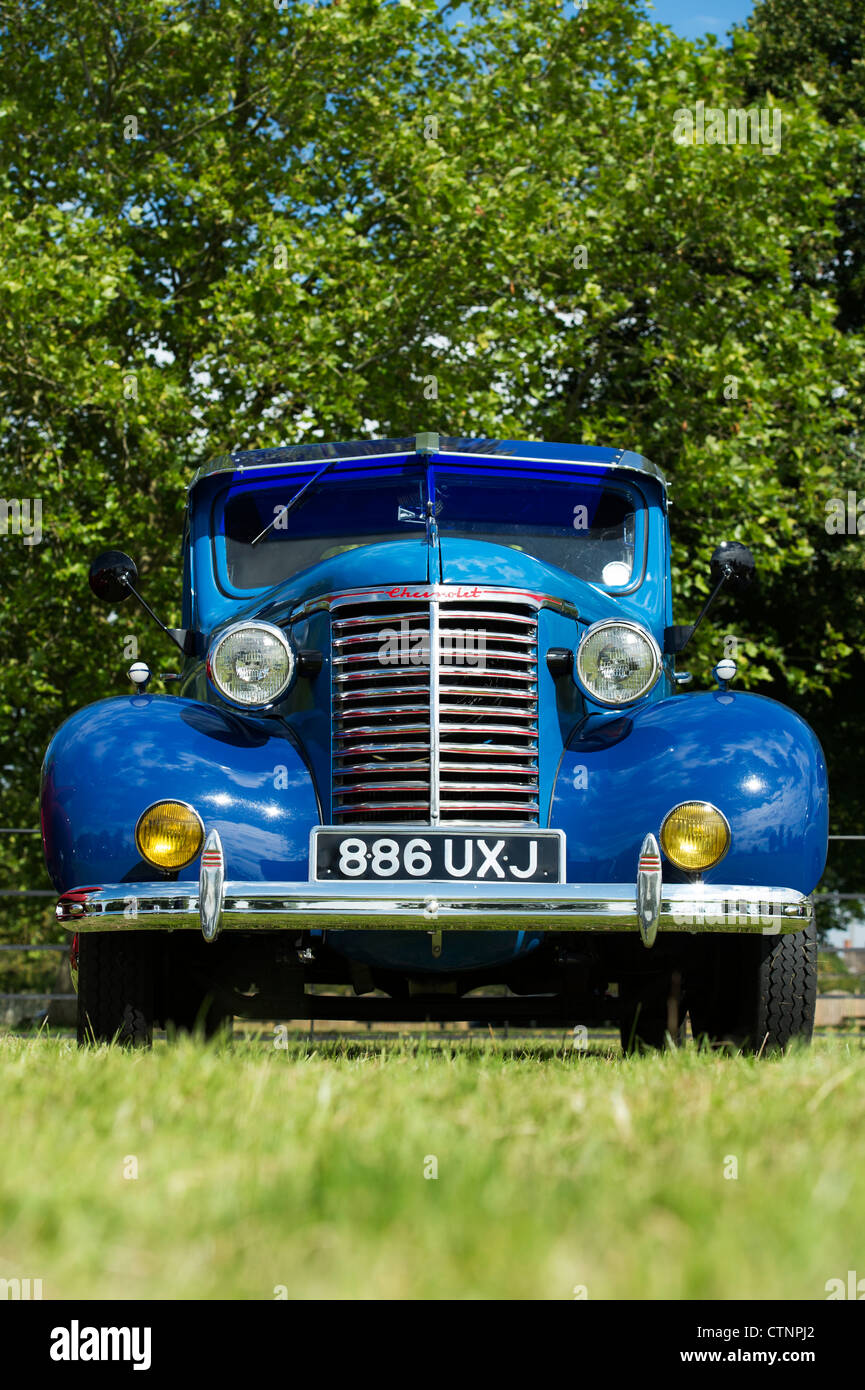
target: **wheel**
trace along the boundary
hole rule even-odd
[[[814,1024],[817,988],[817,952],[816,927],[812,924],[802,932],[774,937],[724,937],[713,943],[707,962],[689,1004],[694,1037],[705,1037],[712,1043],[731,1043],[745,1052],[762,1054],[784,1050],[793,1040],[810,1041]]]
[[[165,1027],[169,1035],[194,1034],[208,1040],[218,1035],[228,1037],[232,1031],[232,1016],[220,1007],[200,990],[191,986],[184,992],[174,990],[166,1002],[164,1020]]]
[[[184,942],[179,949],[176,942],[166,942],[162,963],[161,1018],[169,1035],[194,1034],[209,1040],[217,1035],[229,1036],[232,1029],[232,1015],[223,1007],[218,1005],[195,969],[196,951],[190,948],[199,944]],[[205,946],[205,951],[212,951],[212,947]]]
[[[650,976],[626,977],[619,982],[620,1014],[619,1018],[621,1045],[624,1052],[630,1054],[643,1050],[661,1050],[670,1044],[678,1045],[682,1039],[684,1016],[680,998],[680,981],[678,972],[663,971]]]
[[[81,933],[78,943],[78,999],[77,1036],[79,1045],[96,1042],[117,1042],[125,1046],[146,1047],[151,1045],[154,1013],[154,981],[153,944],[148,933],[136,932]]]

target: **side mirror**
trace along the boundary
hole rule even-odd
[[[101,600],[111,603],[123,602],[131,595],[138,578],[137,567],[129,555],[116,550],[111,550],[101,554],[94,559],[90,567],[88,579],[91,590]]]
[[[755,563],[753,555],[748,547],[738,542],[721,542],[713,553],[710,564],[710,575],[713,586],[719,586],[722,582],[733,592],[741,591],[748,587],[753,579],[755,571]]]
[[[691,625],[666,627],[664,649],[667,654],[677,655],[685,649],[724,585],[731,591],[739,592],[748,587],[754,577],[755,563],[753,555],[749,548],[738,542],[723,542],[715,549],[710,562],[710,575],[713,588],[695,622]]]
[[[195,632],[185,629],[169,629],[157,616],[137,591],[138,572],[135,563],[126,553],[113,550],[104,552],[95,558],[91,564],[88,577],[91,590],[99,599],[113,604],[122,602],[132,595],[155,623],[186,656],[195,653]]]

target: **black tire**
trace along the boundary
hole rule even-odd
[[[201,991],[190,986],[185,994],[175,990],[166,1004],[164,1022],[168,1036],[193,1035],[209,1040],[217,1036],[230,1037],[232,1032],[232,1016],[218,1006],[211,997],[205,997]]]
[[[201,955],[213,948],[203,943],[166,941],[162,957],[161,1016],[168,1036],[194,1035],[208,1040],[217,1036],[231,1036],[233,1015],[215,1001],[213,994],[199,976],[196,966],[198,954],[194,948],[201,944],[205,947]]]
[[[124,1046],[149,1047],[152,1042],[154,1011],[154,954],[152,940],[147,932],[118,932],[114,933],[82,933],[79,939],[77,1037],[79,1045],[116,1042]]]
[[[680,997],[679,979],[668,972],[660,972],[652,976],[625,978],[619,982],[620,1013],[619,1018],[621,1046],[625,1054],[633,1054],[643,1050],[661,1050],[670,1045],[676,1046],[681,1042],[683,1034],[684,1012]]]
[[[713,944],[707,965],[689,1003],[693,1036],[706,1038],[711,1044],[730,1044],[747,1053],[767,1054],[784,1050],[793,1042],[809,1043],[813,1032],[817,990],[817,952],[816,927],[812,924],[802,932],[774,937],[724,937]]]

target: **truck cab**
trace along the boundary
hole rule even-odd
[[[122,695],[81,709],[55,735],[42,769],[45,859],[59,893],[58,918],[75,934],[81,1040],[150,1041],[154,1026],[224,1028],[232,1017],[619,1024],[625,1048],[675,1042],[686,1020],[708,1041],[765,1051],[811,1033],[817,968],[810,896],[826,863],[827,794],[824,758],[812,730],[785,705],[731,688],[736,669],[720,662],[712,688],[686,692],[677,664],[693,628],[673,625],[667,485],[658,467],[625,449],[418,434],[414,437],[245,451],[213,458],[191,480],[184,545],[182,627],[170,634],[183,656],[175,693]],[[95,560],[90,583],[109,603],[139,597],[134,561],[116,550]],[[712,559],[715,590],[749,581],[754,561],[734,542]]]

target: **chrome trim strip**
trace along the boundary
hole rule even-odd
[[[239,450],[210,457],[197,468],[188,487],[189,493],[201,479],[222,472],[242,473],[267,468],[288,468],[319,463],[353,462],[358,464],[379,459],[395,460],[404,455],[407,463],[415,457],[420,465],[426,456],[442,454],[449,458],[492,460],[500,464],[511,462],[530,469],[534,465],[555,465],[566,470],[587,467],[642,474],[654,478],[666,487],[667,481],[661,469],[645,456],[626,449],[610,450],[612,457],[607,463],[598,460],[551,458],[527,456],[519,452],[520,443],[544,444],[544,441],[514,441],[514,448],[506,449],[503,442],[486,439],[478,440],[478,450],[448,446],[472,442],[458,437],[436,436],[432,440],[416,435],[385,440],[355,441],[280,446],[271,450]]]
[[[383,671],[385,675],[397,676],[401,673],[405,676],[411,677],[420,668],[426,669],[429,664],[426,660],[425,661],[410,662],[403,666],[387,663],[383,664]],[[374,654],[369,651],[362,651],[353,653],[349,652],[336,656],[333,660],[334,664],[343,666],[353,664],[357,665],[363,663],[368,666],[370,665]],[[367,643],[374,639],[364,638]],[[359,639],[348,639],[354,641]],[[422,635],[416,633],[412,635]]]
[[[511,661],[534,660],[536,665],[536,659],[531,658],[522,653],[506,650],[498,650],[494,648],[485,648],[483,657]],[[526,635],[497,634],[492,635],[495,641],[511,642],[517,645],[526,646]],[[439,662],[445,669],[453,667],[453,662]],[[470,667],[470,662],[465,664]]]
[[[640,934],[645,947],[651,948],[655,941],[658,929],[663,885],[661,859],[658,843],[654,835],[650,833],[645,836],[642,844],[638,862],[637,881],[637,912]]]
[[[390,737],[396,734],[427,733],[427,725],[418,723],[396,724],[390,722],[382,726],[373,725],[341,731],[334,730],[332,739],[351,739],[357,735]],[[349,756],[349,753],[337,752],[334,756]],[[370,716],[377,711],[366,711]],[[426,743],[422,746],[426,749]]]
[[[354,604],[365,601],[394,603],[420,601],[429,602],[436,598],[443,603],[478,599],[492,602],[521,604],[538,608],[551,608],[579,621],[579,613],[575,605],[569,600],[546,594],[536,594],[526,590],[502,587],[457,585],[434,583],[413,585],[397,585],[387,589],[379,587],[366,587],[323,594],[304,601],[291,611],[285,622],[294,623],[317,611],[329,611],[344,604]]]
[[[209,942],[215,941],[220,932],[222,915],[225,874],[225,860],[220,837],[216,829],[211,829],[207,836],[202,853],[199,880],[199,914],[201,930],[205,940]]]
[[[428,758],[419,758],[408,762],[371,762],[351,763],[334,769],[334,776],[339,777],[354,776],[365,772],[383,774],[399,771],[407,772],[418,771],[428,771],[429,763]],[[351,756],[343,753],[342,758]]]
[[[534,797],[536,792],[535,785],[527,786],[497,781],[485,783],[479,782],[467,783],[443,781],[440,788],[444,791],[454,791],[466,793],[473,792],[480,792],[519,793]],[[536,780],[534,769],[519,770],[527,777],[531,777]],[[477,768],[473,765],[460,770],[467,774],[478,772]],[[495,767],[492,771],[505,771]]]
[[[478,702],[471,706],[460,704],[441,703],[440,708],[441,713],[497,718],[521,719],[531,726],[533,737],[535,721],[526,710],[519,707],[495,703],[494,697],[490,694],[490,701],[485,704]],[[523,699],[528,698],[517,692],[501,692],[503,698],[516,699]]]
[[[511,710],[495,702],[503,698],[510,700],[537,703],[537,691],[516,689],[503,690],[487,687],[453,685],[441,687],[441,695],[472,696],[481,697],[469,708],[472,713],[491,713],[495,710],[502,710],[519,717],[525,717],[524,712],[518,708]],[[442,706],[443,709],[457,708],[462,712],[466,710],[465,704],[453,707]],[[523,677],[522,679],[532,680],[535,678]],[[488,701],[488,707],[481,702]],[[495,672],[496,677],[502,673]]]
[[[388,706],[373,706],[348,709],[342,709],[333,712],[333,718],[340,721],[362,717],[380,717],[394,715],[419,715],[428,713],[428,706],[399,704]]]
[[[313,463],[370,462],[382,459],[393,460],[403,454],[414,456],[414,439],[391,441],[406,446],[375,453],[375,441],[368,442],[373,446],[369,453],[363,451],[367,441],[346,442],[340,446],[350,451],[345,453],[327,453],[328,449],[338,446],[322,444],[314,445],[282,446],[272,451],[239,451],[235,454],[227,453],[213,456],[197,468],[187,489],[189,493],[202,478],[221,472],[241,473],[267,468],[307,467]],[[292,458],[283,457],[270,460],[263,459],[256,461],[251,457],[254,452],[286,454],[295,454]],[[250,459],[245,464],[243,458]]]
[[[451,733],[459,733],[468,734],[473,733],[514,734],[532,740],[533,745],[530,750],[527,746],[526,751],[536,753],[538,746],[537,740],[538,736],[536,728],[530,728],[528,732],[525,728],[517,725],[500,723],[494,724],[485,723],[481,724],[460,724],[451,722],[441,725],[442,730]],[[497,717],[495,709],[482,709],[478,713],[488,720]],[[507,718],[520,717],[520,711],[514,711],[512,715],[508,713]],[[469,712],[463,707],[459,707],[459,713],[465,714]]]
[[[396,783],[374,781],[340,785],[338,790],[341,797],[360,792],[370,793],[379,791],[402,792],[427,791],[427,780],[402,780]],[[346,771],[349,775],[356,770],[348,769]]]
[[[636,884],[520,884],[503,888],[492,884],[400,883],[225,882],[222,930],[297,929],[305,926],[335,930],[429,930],[427,914],[432,900],[438,903],[437,919],[444,930],[628,931],[638,936]],[[812,919],[811,899],[792,889],[757,886],[696,884],[663,884],[659,917],[660,932],[780,934],[801,931]],[[73,889],[58,901],[57,918],[71,930],[200,929],[199,896],[195,884],[157,882],[110,884],[94,890]]]
[[[466,745],[455,743],[442,743],[440,749],[444,752],[462,754],[469,752],[474,756],[508,756],[515,755],[531,761],[536,765],[538,752],[536,738],[534,748],[522,745],[499,744],[495,745],[486,743],[473,749]]]
[[[354,746],[351,750],[337,750],[333,756],[343,759],[351,758],[357,755],[396,752],[417,752],[427,755],[428,747],[425,741],[416,741],[414,742],[382,743],[374,743]]]
[[[335,675],[335,682],[345,682],[339,693],[342,700],[376,699],[402,695],[406,696],[427,695],[429,689],[425,686],[396,686],[376,687],[372,690],[366,687],[353,688],[349,682],[377,679],[377,673],[367,672],[350,675]],[[370,713],[375,712],[375,706],[370,706]]]
[[[439,601],[434,598],[429,603],[429,656],[430,662],[429,673],[430,749],[430,771],[429,786],[430,808],[430,821],[433,826],[440,824],[441,810],[439,778],[440,774],[440,656]]]
[[[535,619],[526,617],[520,614],[508,614],[479,609],[449,609],[442,615],[446,619],[454,619],[459,618],[476,619],[520,625],[528,627],[533,626]],[[506,634],[496,634],[497,641],[506,639]],[[510,636],[506,640],[520,640]]]
[[[646,457],[629,450],[620,449],[609,463],[603,463],[587,459],[577,460],[532,457],[526,458],[517,453],[499,453],[487,454],[480,452],[468,452],[448,449],[441,441],[437,452],[456,458],[479,459],[490,459],[500,462],[504,459],[524,465],[539,464],[552,464],[567,467],[588,467],[603,468],[613,471],[636,473],[652,477],[658,481],[666,488],[668,484],[666,477],[659,467]]]
[[[521,789],[531,793],[533,797],[538,797],[538,769],[536,763],[521,764],[513,763],[499,763],[473,762],[459,763],[449,762],[441,764],[441,770],[444,776],[463,775],[483,776],[485,774],[496,777],[507,776],[531,779],[531,781]],[[500,785],[498,780],[495,785]]]
[[[369,617],[343,618],[339,619],[340,624],[346,628],[357,627],[368,627],[380,626],[382,620],[380,614]],[[416,610],[396,615],[402,620],[413,621],[427,618],[427,610]],[[360,642],[374,640],[368,635],[360,634],[353,637],[336,639],[332,645],[341,645],[348,641]]]
[[[481,692],[481,699],[475,699],[470,703],[452,703],[444,702],[440,704],[440,713],[460,714],[466,719],[491,718],[521,720],[535,727],[537,721],[529,710],[519,704],[509,705],[498,701],[529,701],[537,705],[537,691],[527,691],[517,688],[501,689],[494,687]],[[463,694],[476,695],[477,691],[467,688],[463,690],[458,688],[449,692],[449,698]]]

